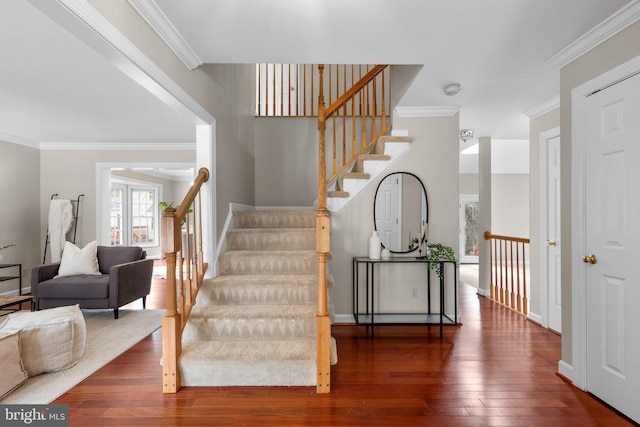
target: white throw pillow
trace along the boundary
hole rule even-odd
[[[0,399],[1,399],[23,383],[28,378],[27,373],[24,369],[20,355],[20,348],[19,331],[0,331],[0,359],[2,362],[2,375],[0,375]]]
[[[87,275],[100,275],[99,266],[97,258],[97,245],[96,241],[89,242],[82,250],[70,242],[66,241],[64,247],[59,269],[56,277],[78,275],[84,274]]]

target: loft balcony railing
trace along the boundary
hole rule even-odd
[[[490,240],[490,298],[499,303],[513,310],[526,316],[528,312],[528,285],[529,271],[528,264],[530,239],[509,236],[495,235],[486,230],[484,236],[485,240]]]

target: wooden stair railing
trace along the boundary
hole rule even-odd
[[[528,271],[526,261],[530,239],[490,234],[489,230],[484,232],[484,240],[490,240],[490,298],[499,303],[513,310],[526,316],[528,312],[527,283]]]
[[[317,393],[330,393],[330,350],[331,330],[327,296],[327,260],[330,249],[330,219],[326,204],[327,192],[327,184],[334,179],[351,164],[358,156],[372,147],[380,136],[386,133],[390,128],[386,122],[386,98],[384,73],[389,65],[377,65],[328,107],[325,107],[324,90],[324,64],[319,64],[318,69],[319,74],[318,119],[319,144],[318,187],[318,204],[316,226],[316,238],[318,265],[318,305],[316,318],[317,352]],[[332,119],[332,144],[326,144],[325,140],[327,124]],[[332,160],[332,173],[327,180],[327,150]],[[377,92],[378,76],[381,76],[381,95]],[[378,112],[378,101],[381,96],[381,108]],[[349,124],[351,128],[350,136],[346,131]],[[336,131],[340,124],[343,132]],[[338,146],[341,148],[339,164]],[[356,109],[356,102],[360,103],[360,108]]]
[[[203,261],[202,234],[201,187],[209,178],[209,170],[201,167],[194,182],[184,199],[177,208],[170,207],[166,209],[161,222],[161,250],[165,257],[166,263],[166,312],[162,322],[162,353],[163,393],[176,393],[181,387],[181,382],[178,363],[181,352],[182,333],[208,265]]]

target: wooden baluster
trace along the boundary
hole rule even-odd
[[[528,314],[528,304],[526,286],[526,274],[527,270],[526,265],[525,242],[522,242],[523,252],[523,262],[525,266],[524,265],[523,274],[523,314],[526,315]]]
[[[489,257],[490,275],[489,273],[490,281],[490,285],[489,283],[490,291],[490,298],[494,300],[496,299],[495,296],[495,291],[494,268],[493,264],[494,258],[493,248],[492,244],[492,240],[490,240],[489,243]],[[485,240],[486,238],[486,232],[485,234]]]
[[[351,134],[352,142],[352,152],[351,157],[354,157],[357,153],[356,120],[355,105],[356,107],[355,96],[351,101],[351,120],[352,136]],[[355,77],[355,67],[353,64],[351,67],[351,81],[352,85],[355,81],[354,79]]]
[[[371,85],[372,91],[372,106],[371,117],[372,123],[371,127],[372,133],[371,140],[372,144],[377,134],[376,124],[377,120],[376,121],[377,115],[377,87],[376,82],[377,78],[372,81]]]
[[[520,257],[519,246],[516,242],[516,262],[517,270],[516,268],[517,274],[517,291],[516,295],[517,301],[517,305],[516,310],[521,313],[522,313],[522,298],[521,289],[520,274],[521,276],[520,267]]]
[[[258,116],[262,116],[262,103],[265,98],[263,97],[261,89],[262,76],[261,74],[262,68],[262,64],[257,64],[257,72],[258,76],[257,81],[257,96],[258,100],[257,113]]]
[[[513,247],[514,241],[509,241],[510,263],[510,307],[515,310],[515,294],[514,289],[515,285],[514,268],[514,262]]]
[[[382,130],[386,129],[386,102],[385,81],[385,71],[383,70],[381,75],[382,75],[382,110],[381,114],[382,116]]]
[[[504,288],[503,267],[503,247],[502,240],[499,240],[499,248],[500,252],[499,257],[500,284],[499,289],[500,287],[500,303],[504,305]]]

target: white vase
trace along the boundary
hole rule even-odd
[[[368,254],[370,259],[381,259],[381,241],[376,231],[374,230],[369,238],[368,249]]]
[[[384,260],[389,260],[391,257],[391,253],[389,249],[385,248],[381,250],[381,259]]]

